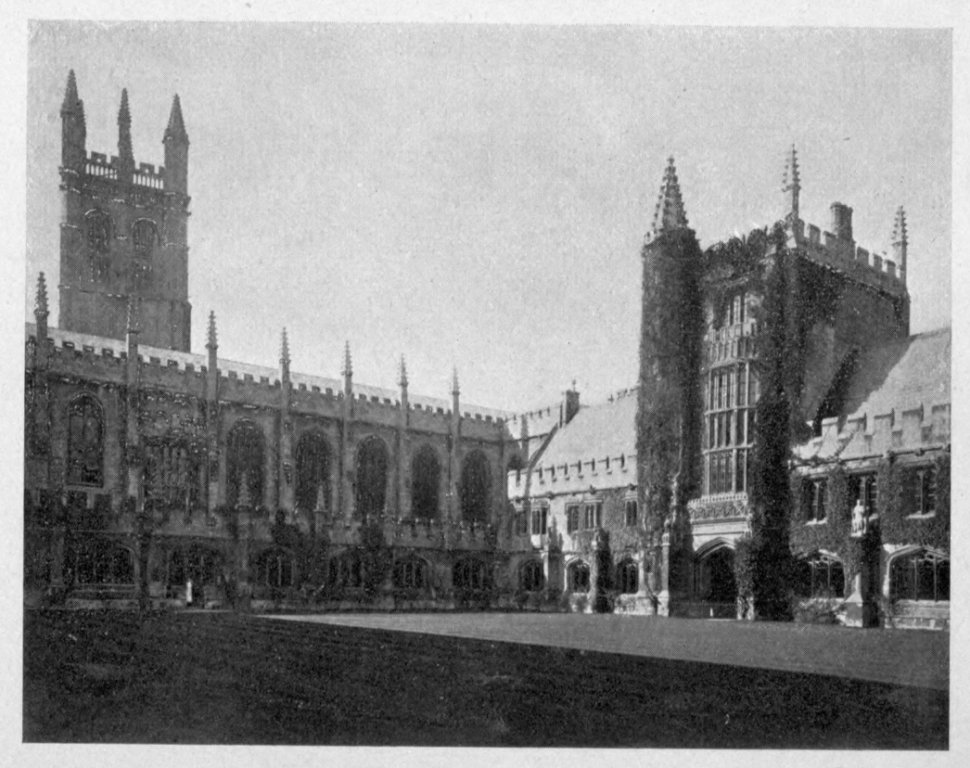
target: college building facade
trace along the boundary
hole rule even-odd
[[[906,215],[897,211],[891,259],[854,243],[850,207],[835,202],[829,232],[799,218],[800,176],[794,148],[787,157],[784,216],[777,224],[702,250],[690,228],[672,159],[664,174],[656,214],[644,246],[640,381],[601,404],[582,404],[574,385],[556,405],[520,414],[462,403],[456,373],[449,399],[411,394],[403,357],[396,391],[356,383],[348,345],[341,377],[308,376],[291,369],[290,341],[282,330],[278,366],[262,367],[220,359],[215,316],[210,312],[205,354],[190,352],[191,307],[188,297],[188,136],[177,96],[164,135],[164,168],[134,161],[127,94],[121,93],[117,157],[87,151],[83,103],[71,72],[62,106],[61,225],[58,327],[50,325],[46,278],[38,276],[34,320],[25,327],[25,598],[29,604],[148,606],[193,605],[316,610],[483,609],[626,612],[666,616],[771,617],[782,600],[791,616],[859,625],[946,627],[949,620],[949,330],[910,336]]]

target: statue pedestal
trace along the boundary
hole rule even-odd
[[[846,602],[846,609],[845,626],[850,627],[865,628],[878,626],[879,617],[878,606],[868,595],[868,584],[861,574],[857,574],[853,580],[853,590]]]

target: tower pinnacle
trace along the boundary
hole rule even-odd
[[[288,372],[290,364],[290,355],[287,332],[285,327],[283,327],[281,336],[280,359],[280,364],[282,369]]]
[[[164,134],[163,141],[173,140],[188,143],[188,138],[185,127],[179,98],[178,94],[175,94],[173,100],[168,123]]]
[[[344,364],[342,374],[346,377],[351,377],[353,372],[352,365],[351,350],[350,352],[349,339],[345,343]]]
[[[81,104],[79,99],[75,74],[73,68],[69,72],[64,98],[61,109],[62,114],[66,112],[73,112],[77,111]]]
[[[216,319],[214,311],[210,311],[208,323],[206,348],[210,350],[215,350],[218,346],[217,342]]]
[[[400,371],[399,384],[402,389],[406,389],[408,385],[408,379],[407,374],[406,363],[404,355],[402,353],[400,361]]]
[[[130,180],[134,167],[134,160],[131,133],[131,118],[128,99],[127,89],[122,89],[121,102],[118,115],[118,141],[119,179]]]
[[[656,238],[664,232],[688,227],[688,222],[685,211],[673,156],[670,156],[666,167],[654,216],[652,227],[647,237],[648,242]]]
[[[457,397],[460,393],[459,382],[457,367],[453,367],[452,388],[452,394]]]
[[[796,147],[794,143],[786,154],[786,158],[782,189],[786,196],[786,205],[789,207],[785,217],[790,217],[792,221],[798,221],[799,217],[800,178]]]
[[[38,277],[35,301],[35,307],[34,311],[35,315],[42,315],[46,317],[49,313],[46,281],[44,273],[40,272]]]
[[[903,206],[899,206],[896,212],[892,237],[892,249],[895,261],[898,267],[901,279],[905,285],[907,276],[908,240],[908,232],[905,212]]]

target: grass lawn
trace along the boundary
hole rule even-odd
[[[139,614],[119,612],[27,612],[24,636],[24,741],[32,742],[386,745],[901,748],[947,748],[948,694],[941,690],[779,670],[425,634],[369,628],[276,621],[226,613]]]

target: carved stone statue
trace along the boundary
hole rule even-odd
[[[852,511],[851,532],[851,536],[861,536],[865,534],[866,530],[866,524],[865,507],[861,499],[858,499]]]

